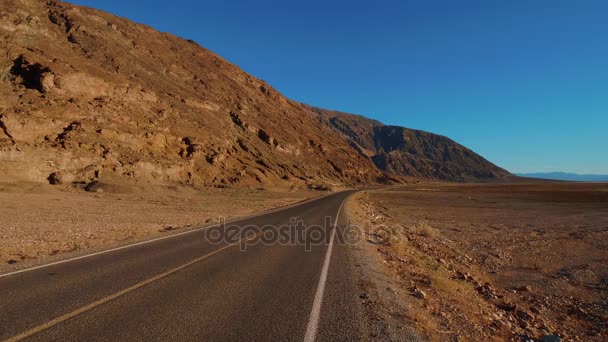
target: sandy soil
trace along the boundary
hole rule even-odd
[[[102,186],[95,192],[86,192],[80,189],[54,187],[40,184],[0,184],[0,271],[6,271],[49,260],[98,249],[126,243],[186,229],[192,226],[217,222],[221,216],[229,219],[319,196],[320,192],[301,190],[260,190],[241,188],[206,188],[196,189],[184,187],[140,186]]]
[[[553,183],[528,185],[461,185],[421,184],[403,188],[368,192],[355,196],[347,207],[350,217],[366,234],[366,242],[357,247],[361,268],[362,300],[370,318],[374,338],[378,340],[455,340],[472,341],[535,340],[558,341],[557,336],[567,341],[606,341],[608,333],[608,184]]]

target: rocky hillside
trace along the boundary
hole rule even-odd
[[[326,120],[327,124],[332,126],[343,134],[353,148],[357,150],[361,156],[371,159],[380,170],[396,175],[431,178],[454,181],[469,181],[481,179],[494,179],[508,176],[509,172],[496,166],[474,152],[446,137],[422,131],[396,126],[389,126],[362,116],[309,107]]]
[[[29,181],[56,184],[82,184],[127,182],[192,184],[207,186],[235,185],[257,186],[320,187],[377,183],[395,179],[390,173],[458,180],[470,177],[497,177],[505,172],[449,139],[407,129],[385,126],[372,120],[342,115],[320,115],[318,111],[286,98],[270,86],[193,42],[99,11],[56,1],[24,0],[0,0],[0,179],[5,182]]]
[[[253,77],[193,42],[96,10],[53,1],[25,0],[0,0],[0,175],[3,181],[29,181],[59,183],[106,181],[176,182],[209,185],[232,184],[239,185],[318,186],[375,182],[384,176],[368,159],[358,155],[348,143],[320,121],[317,115],[298,103],[287,99],[266,83]]]

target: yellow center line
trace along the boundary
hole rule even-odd
[[[85,306],[30,329],[5,341],[6,342],[10,342],[19,341],[26,338],[43,331],[72,318],[91,310],[96,307],[106,303],[133,291],[175,273],[205,259],[233,246],[252,240],[263,234],[263,232],[247,238],[242,239],[237,242],[227,245],[221,248],[198,258],[192,260],[178,267],[172,269],[136,284]]]

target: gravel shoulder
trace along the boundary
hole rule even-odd
[[[364,239],[355,249],[359,259],[361,299],[367,312],[373,338],[377,340],[429,340],[433,341],[460,340],[482,341],[527,340],[604,341],[608,335],[608,184],[556,183],[540,184],[438,184],[429,183],[385,190],[371,190],[353,196],[346,207],[352,223],[364,234]]]

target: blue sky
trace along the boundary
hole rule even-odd
[[[608,1],[600,0],[508,0],[329,1],[267,1],[148,0],[144,4],[131,1],[105,0],[76,0],[72,2],[101,9],[198,42],[254,75],[269,82],[286,96],[312,105],[366,115],[386,123],[421,129],[446,135],[471,148],[493,162],[514,172],[555,171],[608,174]]]

